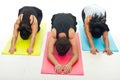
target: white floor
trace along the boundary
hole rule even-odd
[[[105,54],[104,54],[101,52],[96,55],[93,55],[88,52],[82,51],[82,55],[84,70],[84,76],[63,75],[50,75],[40,74],[43,57],[45,44],[46,36],[44,38],[44,43],[43,43],[41,55],[36,57],[37,56],[18,56],[4,55],[0,54],[0,80],[120,80],[120,52],[117,52],[112,55],[113,56],[108,56]],[[12,34],[13,30],[13,26],[16,19],[17,17],[19,7],[20,8],[27,5],[34,6],[38,7],[43,10],[43,22],[47,22],[48,23],[48,27],[47,31],[49,31],[51,26],[51,18],[54,13],[65,12],[69,12],[75,15],[79,21],[81,18],[81,11],[83,7],[88,5],[91,4],[97,4],[104,8],[107,12],[107,24],[109,25],[111,33],[118,48],[120,51],[120,39],[119,34],[120,36],[119,25],[120,13],[119,8],[120,6],[118,0],[2,0],[0,3],[0,53],[1,53],[8,40]]]

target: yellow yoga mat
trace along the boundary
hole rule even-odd
[[[33,56],[39,56],[41,51],[42,45],[46,30],[47,24],[42,22],[40,26],[40,31],[37,33],[34,46],[33,53],[30,55],[27,53],[27,48],[29,47],[30,43],[30,39],[26,40],[22,40],[19,34],[18,37],[16,44],[16,50],[13,55],[19,55]],[[8,42],[4,49],[3,48],[2,54],[10,54],[9,51],[11,43],[11,41],[12,37],[11,37]]]

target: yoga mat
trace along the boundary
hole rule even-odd
[[[41,72],[43,74],[59,74],[55,72],[54,69],[54,65],[48,60],[47,55],[47,51],[48,41],[50,33],[48,31],[47,37],[45,50],[43,60]],[[79,36],[77,32],[76,34],[78,43],[79,51],[79,58],[77,62],[73,65],[72,70],[70,73],[66,74],[64,74],[63,72],[60,74],[69,75],[84,75],[83,66],[82,61],[82,57],[81,50],[79,49],[81,49],[79,41]],[[65,56],[59,56],[57,53],[56,49],[54,47],[54,55],[60,64],[64,65],[69,62],[72,56],[72,52],[71,49],[69,50]]]
[[[88,40],[84,31],[83,21],[82,23],[82,21],[78,21],[79,29],[80,35],[82,46],[82,50],[85,51],[89,51],[90,50],[90,46],[88,42]],[[102,37],[97,39],[93,38],[93,41],[95,46],[98,50],[99,51],[103,51],[105,48],[104,42]],[[111,35],[110,30],[108,33],[108,36],[110,48],[113,52],[118,52],[119,51]]]
[[[34,46],[34,50],[32,54],[30,55],[27,53],[27,48],[29,47],[30,43],[30,38],[27,40],[25,40],[21,39],[20,35],[18,35],[18,38],[16,44],[16,50],[13,55],[24,55],[29,56],[27,55],[31,56],[39,56],[40,54],[40,50],[41,52],[42,45],[46,30],[47,24],[43,22],[42,22],[40,26],[40,31],[37,33]],[[10,54],[9,51],[11,43],[11,41],[12,37],[11,37],[3,50],[2,53],[2,54],[6,55],[4,54]]]

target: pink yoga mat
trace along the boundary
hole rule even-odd
[[[47,49],[48,41],[50,33],[51,32],[48,32],[47,37],[46,45],[44,54],[42,66],[41,73],[44,74],[59,74],[57,73],[56,73],[54,69],[54,65],[47,59]],[[79,36],[77,32],[76,34],[77,40],[78,41],[79,51],[79,60],[73,65],[72,70],[71,72],[66,75],[84,75],[83,67],[82,60],[81,49],[79,40]],[[56,48],[54,51],[54,55],[60,64],[64,65],[68,63],[72,56],[72,53],[71,49],[69,50],[65,56],[59,56],[57,53]],[[65,74],[63,73],[62,73],[60,74]]]

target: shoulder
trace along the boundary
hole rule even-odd
[[[85,18],[84,23],[84,27],[85,31],[89,31],[89,25],[90,21],[92,18],[92,16],[89,16]]]
[[[56,39],[56,30],[57,29],[53,28],[50,33],[50,35],[51,37]]]
[[[38,22],[36,16],[32,15],[30,15],[30,24],[38,24]]]
[[[22,20],[23,14],[20,14],[17,19],[15,23],[16,24],[20,24],[21,20]]]
[[[76,33],[73,28],[70,28],[69,31],[69,36],[68,34],[69,38],[69,39],[73,39],[75,37]]]
[[[22,17],[21,13],[16,20],[14,24],[14,29],[18,30],[21,20],[21,15]]]
[[[88,24],[89,24],[89,23],[92,18],[92,16],[89,16],[85,18],[85,22],[83,23]]]

